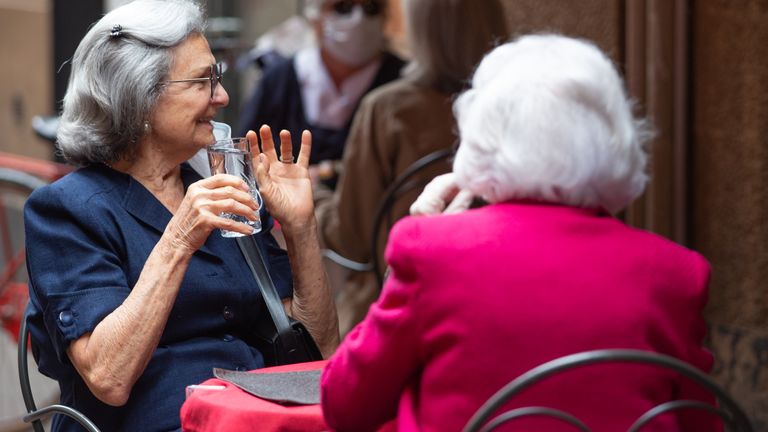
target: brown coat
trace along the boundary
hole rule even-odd
[[[424,87],[407,78],[403,78],[381,87],[370,93],[363,99],[357,112],[344,150],[343,169],[337,188],[331,197],[317,196],[316,213],[324,246],[350,259],[361,262],[370,262],[370,242],[373,220],[383,194],[394,179],[416,160],[434,151],[451,147],[457,139],[455,122],[452,112],[452,96]],[[387,233],[396,220],[408,214],[408,209],[422,188],[418,188],[406,194],[394,204],[391,218],[383,223],[379,236],[379,254],[383,254]],[[421,178],[427,180],[448,170],[448,164],[438,164],[425,172]],[[371,281],[371,275],[352,274],[350,279]],[[364,282],[353,282],[355,286]]]
[[[455,122],[452,113],[452,98],[447,95],[422,87],[407,79],[400,79],[374,91],[364,98],[354,120],[343,156],[343,170],[336,190],[331,199],[318,202],[318,219],[326,246],[351,259],[364,262],[369,260],[369,243],[374,215],[384,192],[397,176],[416,160],[436,150],[452,147],[456,139]],[[393,219],[396,220],[406,215],[419,190],[410,193],[396,203],[393,209]],[[446,170],[441,167],[425,175],[430,178]],[[393,223],[385,223],[386,233]]]

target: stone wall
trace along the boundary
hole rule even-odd
[[[580,0],[576,2],[557,0],[502,0],[505,7],[510,29],[513,36],[532,32],[556,32],[572,36],[589,39],[595,42],[617,62],[621,61],[623,57],[623,1],[617,0]]]
[[[768,58],[765,45],[768,38],[768,0],[719,1],[700,0],[693,2],[692,87],[692,118],[694,199],[691,213],[693,246],[710,260],[712,267],[711,294],[707,315],[711,323],[710,342],[717,359],[714,374],[745,406],[758,423],[756,430],[768,430]]]
[[[52,157],[52,146],[35,135],[31,128],[31,120],[34,115],[51,115],[52,80],[51,69],[50,8],[48,2],[41,0],[5,0],[0,5],[0,51],[5,59],[0,70],[0,151],[36,157],[48,160]]]

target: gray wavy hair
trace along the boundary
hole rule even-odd
[[[648,178],[646,171],[647,156],[645,145],[652,136],[648,123],[632,116],[632,104],[626,93],[621,79],[610,59],[591,42],[558,35],[529,35],[498,47],[482,60],[472,80],[472,88],[458,97],[453,107],[460,130],[461,142],[454,162],[457,184],[492,203],[524,198],[584,207],[601,207],[612,212],[622,209],[643,192]]]
[[[163,88],[160,83],[169,73],[173,60],[172,49],[194,34],[203,34],[206,22],[204,9],[193,0],[137,0],[111,11],[95,23],[81,41],[72,60],[72,70],[67,91],[64,99],[62,116],[57,135],[57,144],[60,152],[69,162],[79,166],[101,163],[109,164],[123,158],[129,158],[136,152],[136,143],[146,131],[145,123],[149,120]]]

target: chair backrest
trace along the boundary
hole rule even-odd
[[[33,412],[37,410],[34,399],[29,378],[28,359],[28,347],[29,333],[26,312],[21,320],[18,343],[18,351],[17,355],[20,383],[23,400],[28,413]],[[42,432],[43,428],[42,424],[38,419],[32,423],[35,432]]]
[[[544,416],[570,424],[582,432],[590,432],[589,427],[573,415],[564,411],[545,407],[529,407],[513,409],[492,417],[509,400],[527,388],[557,373],[589,364],[616,362],[649,364],[673,370],[711,392],[718,402],[717,406],[694,400],[673,400],[656,406],[640,416],[627,431],[637,432],[659,415],[673,411],[688,409],[700,410],[715,414],[721,418],[728,431],[735,432],[752,432],[753,428],[747,416],[735,401],[715,382],[706,374],[689,364],[670,356],[654,352],[626,349],[608,349],[583,352],[562,357],[548,362],[534,368],[513,380],[488,399],[473,416],[464,428],[464,432],[490,431],[503,424],[519,418],[534,416]]]
[[[98,427],[89,419],[83,414],[73,408],[61,405],[52,405],[37,409],[30,384],[28,364],[28,342],[29,338],[28,321],[28,315],[26,312],[20,326],[17,357],[18,361],[19,377],[22,395],[27,412],[23,419],[24,423],[31,423],[35,432],[44,432],[43,425],[41,419],[55,413],[62,414],[72,418],[76,421],[86,430],[90,432],[99,432]]]
[[[434,174],[429,170],[438,170],[440,164],[445,163],[444,172],[450,171],[450,166],[446,163],[453,154],[453,149],[441,149],[426,155],[412,163],[399,175],[395,179],[384,192],[379,200],[372,225],[369,241],[369,250],[371,258],[368,262],[360,262],[352,260],[331,249],[325,249],[321,252],[327,259],[344,269],[359,272],[373,271],[377,279],[378,287],[381,288],[383,281],[383,266],[381,262],[379,249],[382,244],[381,237],[382,229],[386,224],[391,225],[395,222],[392,218],[392,211],[394,206],[405,194],[424,187],[434,176],[424,174]]]
[[[370,252],[372,268],[377,278],[379,289],[383,284],[383,266],[380,259],[380,234],[382,226],[386,222],[395,223],[390,219],[393,206],[403,195],[416,189],[423,188],[434,176],[423,175],[429,170],[435,169],[441,163],[446,164],[444,172],[449,171],[450,167],[447,163],[454,153],[453,149],[447,148],[434,151],[415,161],[399,175],[395,179],[385,191],[379,202],[372,226],[370,241]]]

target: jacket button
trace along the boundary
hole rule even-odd
[[[225,320],[230,321],[235,318],[235,313],[227,306],[225,306],[223,310],[223,316]]]
[[[72,322],[74,321],[72,312],[68,310],[65,310],[60,312],[58,319],[62,326],[69,326],[74,323]]]

